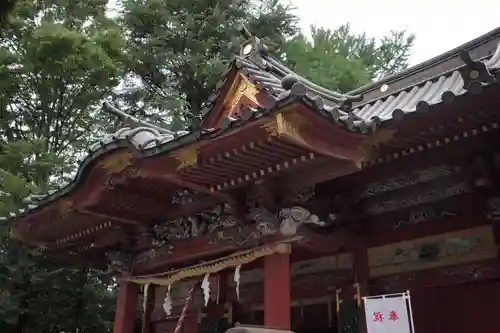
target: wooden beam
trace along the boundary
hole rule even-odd
[[[238,250],[242,250],[253,244],[252,242],[246,245],[239,245],[234,243],[229,240],[222,240],[216,244],[210,243],[211,237],[207,235],[195,237],[191,239],[182,241],[172,244],[174,247],[171,251],[168,247],[157,249],[154,259],[146,262],[136,263],[133,269],[135,275],[149,274],[150,272],[164,269],[167,265],[170,269],[174,265],[182,264],[188,261],[205,259],[214,256],[233,252]],[[261,238],[258,240],[260,244],[264,244],[279,241],[284,239],[283,237],[276,235]]]
[[[114,221],[125,224],[133,225],[138,226],[144,226],[141,222],[124,218],[122,218],[105,214],[99,213],[94,212],[86,209],[81,208],[77,208],[77,212],[81,214],[95,217],[103,219],[106,219]]]
[[[356,236],[350,231],[343,228],[339,228],[330,234],[320,234],[312,231],[302,230],[301,229],[300,234],[305,236],[304,241],[298,242],[296,246],[305,250],[325,255],[330,254],[334,254],[342,251],[342,252],[349,248]]]
[[[161,179],[166,181],[172,184],[174,184],[180,187],[186,188],[197,192],[211,196],[223,201],[227,201],[229,203],[234,203],[234,198],[230,195],[226,193],[217,191],[212,191],[207,187],[203,186],[184,180],[178,178],[174,175],[161,175]]]
[[[354,162],[345,160],[339,160],[331,158],[321,158],[311,165],[308,165],[307,168],[300,168],[286,175],[280,179],[281,191],[286,197],[297,193],[301,190],[310,186],[358,172],[360,170]]]

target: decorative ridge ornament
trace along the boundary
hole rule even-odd
[[[129,125],[135,127],[141,126],[148,127],[152,129],[156,130],[162,133],[170,134],[174,135],[175,133],[167,129],[141,120],[135,117],[130,115],[123,111],[117,108],[107,101],[103,103],[102,108],[104,111],[118,118],[122,126],[125,125]]]
[[[482,88],[483,84],[491,83],[495,81],[495,76],[491,74],[489,69],[484,62],[477,60],[472,60],[470,53],[464,50],[459,54],[460,58],[466,65],[459,70],[462,77],[463,83],[463,88],[467,90],[472,90],[473,93],[480,93]]]
[[[268,67],[273,68],[275,75],[284,79],[288,77],[293,77],[294,81],[292,82],[299,82],[306,86],[312,92],[320,96],[334,101],[345,107],[347,109],[351,106],[353,102],[357,102],[362,101],[364,95],[360,94],[355,95],[349,94],[344,94],[332,91],[316,84],[299,75],[284,65],[273,56],[272,56],[268,46],[250,32],[246,27],[241,27],[240,32],[245,39],[245,40],[240,49],[240,56],[245,57],[261,68],[265,69]]]

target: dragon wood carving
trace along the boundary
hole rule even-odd
[[[209,210],[204,211],[196,215],[188,216],[164,223],[155,223],[152,228],[144,232],[141,238],[143,246],[148,246],[150,250],[136,257],[138,262],[149,261],[157,256],[157,251],[161,248],[161,253],[171,253],[174,248],[175,243],[181,241],[195,237],[207,235],[211,244],[217,244],[223,242],[230,242],[239,246],[260,240],[262,237],[279,234],[288,237],[296,236],[302,225],[310,224],[322,227],[327,224],[303,207],[297,206],[282,209],[276,213],[262,207],[251,208],[244,219],[239,220],[233,212],[230,204],[224,203]],[[113,272],[126,273],[132,261],[131,253],[124,251],[107,252],[109,263],[109,270]]]
[[[222,230],[215,234],[211,241],[213,243],[217,243],[223,240],[232,241],[240,246],[252,239],[257,239],[266,236],[277,234],[279,233],[284,236],[289,237],[296,235],[300,226],[307,224],[314,224],[320,226],[326,226],[324,222],[320,221],[318,217],[304,208],[295,205],[294,207],[281,209],[278,214],[272,212],[262,207],[258,207],[250,210],[249,214],[247,214],[247,220],[254,223],[249,224],[239,225],[236,229],[228,230]]]
[[[246,215],[245,222],[241,221],[233,214],[231,206],[225,203],[193,216],[183,217],[176,220],[154,226],[153,246],[158,247],[163,247],[168,244],[198,236],[209,235],[212,243],[218,243],[224,240],[231,241],[239,245],[246,243],[251,239],[256,239],[264,236],[273,235],[279,233],[287,237],[295,235],[300,227],[305,224],[314,224],[318,226],[325,226],[324,222],[320,221],[316,215],[310,213],[307,209],[297,206],[282,209],[277,213],[272,212],[264,208],[260,207],[250,209],[249,213]]]

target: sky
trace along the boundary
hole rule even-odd
[[[308,32],[310,24],[333,29],[348,22],[356,33],[366,32],[369,36],[379,38],[387,34],[392,30],[405,30],[416,35],[413,51],[410,61],[411,65],[415,65],[454,48],[500,26],[498,15],[500,11],[500,0],[476,0],[472,1],[432,0],[341,0],[290,0],[296,8],[296,14],[301,18],[301,27]]]

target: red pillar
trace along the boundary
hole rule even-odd
[[[289,330],[291,325],[290,314],[290,253],[279,253],[264,257],[264,325],[268,327]]]
[[[133,333],[134,329],[134,324],[136,316],[137,308],[137,302],[139,290],[139,285],[129,282],[120,282],[119,287],[113,333]]]

